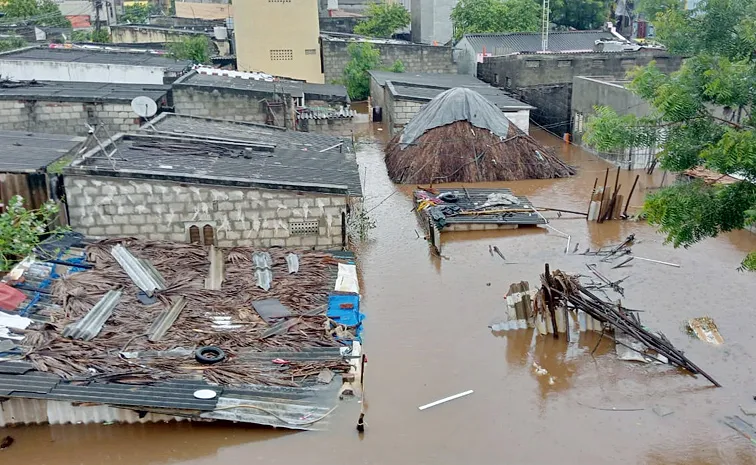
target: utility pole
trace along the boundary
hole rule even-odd
[[[101,30],[100,17],[100,13],[102,6],[102,0],[92,0],[95,11],[95,30],[97,34],[98,38]]]

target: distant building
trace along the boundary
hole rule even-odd
[[[234,4],[234,24],[238,69],[242,71],[258,71],[274,75],[320,83],[324,82],[319,41],[318,3],[310,0],[248,0]]]
[[[146,96],[155,101],[159,110],[167,106],[170,86],[164,85],[146,85],[51,81],[4,81],[0,87],[0,130],[28,131],[41,133],[87,135],[90,127],[105,126],[110,133],[135,131],[141,124],[141,120],[134,112],[130,104],[135,97]]]
[[[451,41],[453,34],[453,26],[450,17],[452,10],[456,5],[458,0],[411,0],[411,36],[413,42],[429,44],[438,44],[442,45]]]
[[[142,25],[119,25],[110,27],[111,39],[114,44],[152,44],[159,45],[196,37],[206,37],[210,45],[211,54],[217,56],[226,56],[232,53],[227,29],[223,26],[217,27],[165,27]]]
[[[348,108],[350,101],[344,85],[310,83],[298,81],[274,80],[272,76],[259,74],[200,67],[196,71],[186,75],[173,84],[173,100],[176,113],[265,124],[304,131],[321,132],[342,136],[351,135],[353,111]]]
[[[465,34],[454,46],[456,59],[460,73],[477,76],[477,63],[483,63],[484,57],[509,55],[515,53],[533,53],[542,52],[542,37],[540,32],[534,33],[503,33],[481,34]],[[550,32],[547,52],[563,53],[572,52],[592,52],[597,50],[596,41],[604,41],[617,40],[619,36],[607,31],[570,31],[566,32]]]
[[[370,90],[373,105],[382,107],[384,116],[392,133],[400,129],[411,120],[423,106],[445,90],[457,87],[469,88],[476,91],[500,109],[508,119],[520,129],[527,134],[529,130],[530,111],[533,107],[509,96],[504,92],[477,79],[466,75],[446,74],[431,74],[397,73],[378,71],[370,71],[371,77]]]
[[[192,62],[176,60],[160,54],[147,52],[123,51],[116,48],[104,47],[99,48],[58,45],[48,47],[32,47],[0,53],[0,70],[4,78],[23,81],[59,81],[102,82],[134,84],[162,84],[171,82],[191,69]]]

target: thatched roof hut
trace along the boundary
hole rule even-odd
[[[514,180],[555,178],[566,177],[576,173],[574,168],[566,164],[549,150],[511,123],[499,109],[475,91],[465,88],[453,88],[440,94],[421,109],[402,131],[391,140],[387,146],[385,160],[390,178],[396,183],[424,183],[507,181]]]

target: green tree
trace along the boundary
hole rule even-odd
[[[71,27],[70,23],[62,14],[57,4],[50,0],[6,0],[4,4],[0,9],[5,15],[2,22],[23,22],[40,26],[61,27]]]
[[[97,30],[89,31],[79,30],[73,31],[71,38],[71,42],[84,42],[103,43],[107,43],[111,42],[109,33],[107,29],[103,28],[98,31]]]
[[[6,51],[18,49],[27,45],[23,38],[14,36],[12,37],[0,40],[0,52],[4,52]]]
[[[552,0],[550,4],[551,8],[550,13],[550,22],[554,23],[561,26],[571,27],[580,30],[600,29],[606,22],[610,20],[610,14],[611,6],[614,2],[610,0]],[[537,4],[540,8],[541,3],[537,1]]]
[[[373,37],[386,38],[390,38],[396,31],[409,25],[411,20],[409,12],[399,3],[385,3],[372,3],[368,4],[366,14],[366,19],[356,25],[354,31],[357,34]]]
[[[346,87],[348,94],[351,99],[356,101],[366,99],[370,94],[370,78],[368,71],[375,69],[387,69],[394,72],[404,72],[404,66],[402,62],[398,60],[394,62],[392,66],[387,68],[381,66],[381,62],[380,51],[369,42],[351,42],[347,49],[350,59],[344,69],[342,81]]]
[[[451,17],[454,28],[454,39],[459,40],[464,34],[479,33],[528,32],[538,31],[540,26],[541,12],[533,0],[460,0],[452,10]]]
[[[148,24],[151,8],[147,3],[135,3],[135,4],[124,7],[124,13],[120,17],[121,22],[132,24]]]
[[[754,22],[756,4],[751,0],[704,0],[695,11],[673,8],[657,14],[654,21],[658,37],[672,52],[690,55],[678,72],[665,75],[653,63],[632,73],[631,89],[650,104],[653,109],[652,116],[643,120],[625,120],[626,126],[620,131],[610,134],[618,126],[611,121],[616,115],[605,113],[589,119],[587,137],[597,147],[620,150],[624,147],[650,145],[638,135],[649,132],[649,125],[664,129],[665,135],[658,158],[663,168],[677,172],[699,165],[744,180],[731,184],[681,183],[649,195],[644,206],[648,221],[667,235],[667,241],[677,247],[687,247],[703,239],[756,223],[756,116],[752,112],[756,99],[756,28]],[[743,263],[743,268],[756,269],[756,252],[752,252]]]
[[[27,210],[23,204],[23,198],[19,196],[13,196],[9,201],[5,212],[0,215],[0,271],[8,271],[16,263],[31,253],[36,245],[40,243],[42,239],[51,234],[62,232],[62,228],[52,226],[59,213],[59,208],[55,202],[49,200],[39,210]]]
[[[208,38],[204,34],[186,38],[179,41],[167,44],[168,51],[171,57],[181,60],[190,60],[197,64],[205,64],[210,63],[210,44]]]

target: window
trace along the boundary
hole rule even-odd
[[[293,50],[289,49],[270,49],[270,57],[271,61],[289,61],[293,60]]]
[[[592,66],[595,67],[603,67],[604,65],[604,60],[602,59],[596,59],[592,60]]]
[[[540,61],[538,60],[527,60],[526,63],[526,67],[529,68],[536,68],[540,66]]]
[[[214,236],[214,229],[211,225],[207,224],[203,226],[203,239],[204,245],[208,246],[214,244],[215,237]]]
[[[558,67],[571,67],[572,65],[572,61],[570,60],[559,60],[558,63]]]
[[[309,220],[307,221],[290,221],[289,226],[290,231],[291,235],[317,235],[319,232],[319,220]]]
[[[635,66],[635,60],[633,59],[622,59],[621,62],[621,66],[626,67],[631,67]]]
[[[189,243],[201,245],[214,245],[216,240],[215,229],[216,224],[198,223],[186,223],[187,238]]]
[[[268,0],[269,3],[291,3],[291,0]]]
[[[511,79],[510,77],[506,77],[505,80],[505,84],[506,88],[510,88],[511,86]]]
[[[200,236],[200,231],[198,226],[194,225],[192,225],[189,229],[189,240],[191,244],[197,244],[201,243]]]
[[[305,55],[315,55],[317,54],[317,50],[315,49],[305,49]]]

